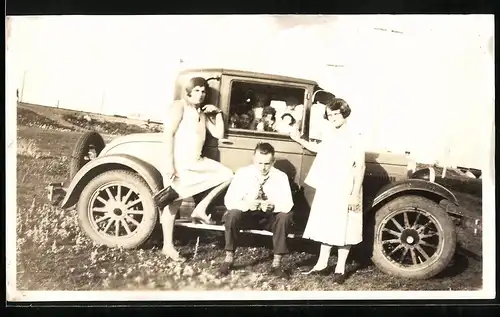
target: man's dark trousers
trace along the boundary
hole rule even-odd
[[[273,242],[274,254],[288,254],[288,249],[286,241],[292,222],[292,212],[286,213],[280,213],[256,211],[249,211],[243,212],[240,210],[228,210],[228,211],[225,217],[225,251],[235,251],[240,233],[239,231],[243,229],[256,229],[269,231],[273,233]]]

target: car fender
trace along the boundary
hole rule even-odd
[[[390,184],[379,191],[372,203],[372,209],[376,208],[386,200],[394,196],[399,195],[406,192],[413,192],[428,193],[436,195],[444,199],[448,200],[457,206],[459,205],[458,201],[456,197],[453,193],[443,186],[439,184],[432,182],[424,180],[418,179],[407,179]]]
[[[61,206],[63,208],[68,208],[76,204],[79,195],[87,183],[96,176],[104,172],[115,169],[123,169],[132,170],[138,173],[146,182],[154,193],[163,188],[163,179],[160,172],[152,165],[136,157],[125,154],[113,154],[96,158],[85,165],[77,172],[66,190],[66,194]]]

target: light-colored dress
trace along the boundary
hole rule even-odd
[[[336,131],[332,128],[327,129],[323,135],[323,139],[312,166],[304,182],[316,189],[306,227],[302,237],[330,245],[341,246],[359,244],[362,240],[363,218],[362,209],[354,212],[348,210],[349,198],[354,185],[354,164],[357,157],[364,157],[364,151],[361,141],[361,136],[347,126]]]
[[[178,100],[183,106],[183,116],[174,137],[174,166],[178,176],[170,184],[175,191],[179,194],[178,200],[187,198],[219,185],[233,178],[233,171],[217,161],[201,156],[206,136],[207,122],[207,117],[203,112],[190,105],[184,100]],[[164,178],[165,186],[170,182]]]

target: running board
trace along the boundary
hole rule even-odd
[[[213,230],[218,231],[225,231],[225,227],[222,225],[210,225],[199,223],[196,224],[192,223],[192,221],[184,219],[179,219],[175,221],[175,225],[185,227],[197,229]],[[261,235],[272,236],[272,232],[264,230],[246,229],[248,230],[240,230],[240,232],[247,233],[249,233]],[[300,238],[301,236],[302,235],[296,234],[288,234],[288,238]]]

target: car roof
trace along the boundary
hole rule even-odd
[[[193,72],[203,72],[220,73],[221,75],[225,75],[240,76],[245,77],[266,79],[297,83],[305,84],[318,85],[316,81],[311,80],[302,78],[286,76],[273,74],[248,71],[232,69],[222,68],[189,68],[191,69],[186,69],[179,72],[182,74]]]

